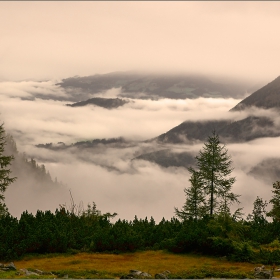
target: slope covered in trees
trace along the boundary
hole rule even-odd
[[[110,109],[117,108],[124,105],[125,104],[129,102],[125,100],[118,98],[106,98],[94,97],[96,98],[92,98],[85,101],[82,101],[71,104],[67,104],[67,106],[74,107],[80,107],[90,105],[94,105],[105,108]]]
[[[279,99],[280,95],[280,76],[274,80],[258,90],[243,100],[239,103],[233,108],[232,107],[231,111],[241,111],[253,106],[266,109],[274,108],[279,109],[280,105]]]
[[[45,189],[61,187],[63,186],[63,182],[58,182],[56,178],[53,180],[49,172],[45,168],[44,164],[39,165],[34,158],[30,158],[24,153],[20,153],[17,149],[16,143],[11,135],[6,135],[5,140],[6,138],[6,145],[4,155],[13,155],[13,160],[10,168],[12,173],[18,179],[12,184],[16,186],[19,185],[29,185],[36,188]]]

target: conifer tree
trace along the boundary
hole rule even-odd
[[[4,155],[4,148],[6,143],[5,139],[6,137],[4,129],[2,125],[4,124],[0,125],[0,207],[1,211],[6,208],[5,204],[4,203],[4,193],[9,185],[17,178],[14,178],[10,177],[11,169],[10,171],[9,167],[13,158],[13,156],[8,156]]]
[[[200,179],[204,190],[204,192],[208,199],[208,206],[210,217],[215,213],[219,212],[219,209],[228,212],[229,210],[229,205],[234,202],[238,202],[238,195],[236,195],[231,192],[232,186],[235,181],[235,177],[230,176],[233,170],[231,158],[228,154],[228,150],[219,142],[219,137],[214,130],[212,135],[208,137],[208,141],[204,145],[203,149],[199,151],[199,155],[196,156],[198,171],[200,175]]]
[[[275,181],[277,182],[273,183],[273,188],[272,193],[274,194],[272,198],[269,202],[271,205],[272,203],[272,208],[267,214],[267,216],[271,217],[274,219],[279,221],[280,219],[280,183],[279,181]]]
[[[203,187],[202,183],[200,179],[200,174],[192,168],[188,168],[191,173],[191,177],[189,180],[191,184],[190,188],[185,188],[184,191],[186,195],[186,201],[181,211],[176,208],[175,209],[175,213],[181,220],[192,218],[196,220],[199,218],[203,217],[206,213],[205,201],[205,197],[203,191]]]
[[[267,212],[266,208],[268,204],[267,201],[264,200],[258,196],[257,197],[253,204],[253,210],[251,215],[250,213],[247,217],[247,220],[250,220],[255,222],[256,223],[262,223],[265,221],[266,221]]]

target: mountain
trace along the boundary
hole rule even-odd
[[[114,88],[120,88],[119,97],[147,99],[159,99],[163,98],[180,99],[205,97],[240,98],[244,97],[246,92],[251,85],[241,82],[225,82],[222,80],[215,82],[208,78],[200,76],[188,75],[149,74],[133,72],[115,72],[113,73],[83,77],[76,76],[64,79],[59,83],[55,84],[66,90],[69,100],[76,101],[92,98],[94,95],[102,93]]]
[[[193,99],[200,97],[205,97],[224,98],[233,97],[237,98],[242,96],[243,98],[245,92],[244,89],[238,88],[238,85],[230,85],[219,83],[214,82],[207,78],[203,77],[196,76],[178,75],[150,75],[148,76],[139,78],[135,80],[129,82],[122,86],[122,96],[131,97],[139,93],[147,93],[146,97],[156,98],[161,98],[184,99],[188,98]]]
[[[219,131],[231,122],[226,120],[219,121],[194,121],[196,122],[188,121],[184,122],[168,131],[168,132],[164,133],[157,137],[150,140],[162,143],[169,143],[176,144],[187,143],[191,144],[197,141],[204,141],[213,130]]]
[[[12,160],[10,170],[11,168],[11,176],[18,178],[11,184],[11,188],[16,188],[26,186],[38,190],[47,191],[56,189],[64,186],[62,182],[58,182],[56,178],[53,180],[50,174],[46,169],[44,165],[40,165],[32,158],[28,159],[26,154],[18,152],[15,141],[11,135],[6,135],[6,144],[4,154],[7,155],[13,155],[14,159]]]
[[[118,147],[118,148],[129,145],[131,144],[128,141],[121,137],[117,137],[119,138],[98,139],[83,141],[81,141],[68,145],[62,142],[58,142],[57,144],[53,143],[40,144],[34,145],[39,148],[43,148],[53,150],[63,150],[75,147],[82,149],[90,148],[94,148],[98,147],[99,148],[103,146],[114,147]]]
[[[186,121],[155,138],[144,141],[145,145],[154,146],[157,150],[153,149],[149,151],[145,150],[140,151],[131,159],[135,160],[139,159],[151,161],[165,167],[174,166],[182,166],[186,167],[193,163],[193,156],[186,152],[175,152],[174,150],[166,149],[166,145],[171,144],[192,144],[205,142],[214,129],[220,137],[221,142],[225,143],[234,142],[244,142],[264,137],[276,137],[280,136],[280,124],[269,117],[269,115],[265,116],[250,115],[240,120],[225,119],[219,120],[191,121]],[[88,90],[94,89],[94,84],[100,77],[105,79],[111,79],[111,86],[118,81],[118,85],[122,84],[122,90],[120,95],[145,90],[147,95],[151,97],[155,95],[162,99],[172,83],[174,92],[172,93],[176,93],[175,88],[188,86],[193,88],[190,92],[203,95],[210,87],[211,82],[196,77],[170,76],[140,76],[129,74],[126,80],[124,78],[126,74],[122,73],[115,74],[113,73],[105,75],[98,75],[85,78],[75,77],[64,80],[61,86],[69,87],[73,88],[83,86]],[[278,106],[277,99],[279,93],[280,97],[280,77],[279,77],[239,103],[244,105],[238,105],[231,110],[233,111],[253,106],[270,109]],[[40,144],[36,146],[38,147],[58,150],[63,149],[74,148],[79,150],[91,148],[105,149],[111,145],[116,148],[125,147],[133,145],[118,138],[113,140],[107,139],[96,139],[92,141],[85,141],[67,146],[60,144],[56,145],[50,144]],[[99,83],[98,91],[102,88],[102,83]],[[134,148],[139,144],[133,143]],[[84,101],[84,105],[91,102]],[[72,104],[72,106],[79,106],[79,102],[77,105]],[[96,97],[91,100],[97,100]],[[216,84],[212,83],[213,87]],[[173,97],[178,96],[174,94]],[[177,83],[180,79],[181,82]]]
[[[250,117],[237,121],[224,120],[216,121],[185,122],[163,134],[145,142],[154,142],[163,146],[186,144],[194,144],[200,142],[206,142],[209,135],[211,135],[213,130],[215,130],[219,136],[221,142],[224,143],[234,142],[234,143],[250,141],[251,140],[264,137],[275,137],[280,136],[280,127],[277,127],[270,118],[264,117],[249,116]],[[170,149],[163,149],[158,151],[142,154],[133,159],[140,159],[152,162],[164,167],[181,166],[186,168],[194,164],[194,157],[191,153],[185,152],[175,152]],[[280,160],[272,159],[262,162],[250,171],[249,175],[266,180],[277,177],[280,173],[280,169],[278,168]]]
[[[147,153],[141,155],[133,159],[134,160],[145,160],[156,163],[157,164],[163,167],[169,167],[173,166],[178,167],[182,167],[180,166],[187,168],[195,164],[195,158],[191,153],[187,152],[180,152],[180,153],[172,151],[171,149],[164,149],[155,152]]]
[[[280,136],[280,125],[268,116],[260,116],[252,115],[238,121],[228,120],[216,120],[194,121],[186,121],[155,138],[145,141],[148,142],[155,142],[162,145],[169,144],[193,144],[199,142],[205,142],[214,129],[219,136],[222,143],[236,142],[244,142],[263,137],[276,137]],[[265,109],[278,108],[280,107],[280,76],[273,81],[255,92],[243,100],[230,111],[237,111],[254,106]],[[179,164],[177,159],[181,157],[177,154],[175,155],[169,151],[166,157],[167,152],[163,150],[163,151],[154,152],[138,156],[137,159],[144,159],[166,167],[169,166],[185,166],[187,163],[183,161]],[[278,164],[275,159],[270,159],[261,163],[249,172],[254,176],[258,176],[264,172],[260,172],[261,169],[266,170],[269,175],[276,177],[279,173],[279,169],[275,168]]]
[[[267,158],[259,163],[254,167],[250,170],[248,174],[256,178],[256,179],[261,180],[269,184],[271,184],[276,181],[279,181],[280,175],[280,159],[278,158]]]
[[[66,89],[81,90],[85,92],[89,92],[93,94],[102,92],[108,90],[112,88],[118,88],[124,86],[125,84],[135,80],[142,76],[133,72],[113,72],[106,74],[98,74],[90,76],[80,77],[81,76],[70,77],[62,80],[62,82],[56,84]]]
[[[275,108],[279,109],[280,107],[280,76],[276,78],[276,79],[269,83],[265,86],[256,91],[246,98],[244,99],[233,108],[232,107],[231,111],[239,111],[254,106],[259,108],[268,109]]]
[[[171,143],[175,144],[184,143],[194,143],[198,141],[205,141],[214,129],[220,137],[221,140],[225,142],[238,142],[249,141],[257,138],[266,137],[275,137],[280,136],[280,126],[268,116],[249,116],[243,119],[237,121],[227,120],[217,120],[195,121],[186,121],[168,131],[149,141],[155,141],[161,143]],[[278,108],[280,107],[280,76],[273,81],[255,92],[243,100],[229,111],[239,111],[254,106],[265,109]]]
[[[129,102],[125,100],[118,98],[105,98],[95,97],[97,98],[92,98],[85,101],[78,102],[73,104],[65,104],[68,106],[74,107],[78,107],[90,105],[94,105],[108,109],[111,109],[116,108],[122,106],[127,103]]]
[[[269,117],[264,117],[250,116],[246,118],[238,121],[225,120],[195,121],[186,121],[166,132],[157,137],[148,141],[155,141],[159,143],[166,143],[179,144],[186,143],[192,144],[196,142],[202,141],[206,141],[208,136],[215,130],[220,137],[221,141],[226,142],[240,142],[249,141],[257,138],[264,137],[275,137],[280,136],[280,130]]]

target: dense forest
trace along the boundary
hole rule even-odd
[[[7,154],[4,147],[8,141],[12,143],[17,154],[15,143],[6,135],[2,124],[0,128],[0,163],[1,167],[0,178],[0,260],[13,260],[29,254],[90,252],[109,252],[117,254],[124,252],[133,252],[137,250],[166,250],[176,253],[184,253],[189,252],[224,257],[230,260],[249,262],[259,262],[265,264],[280,264],[280,182],[275,182],[272,187],[271,199],[268,203],[258,196],[252,206],[253,210],[246,218],[242,212],[242,208],[238,208],[233,214],[230,207],[235,203],[239,204],[239,195],[232,192],[232,187],[235,181],[231,174],[233,169],[231,159],[225,146],[220,143],[219,137],[214,131],[196,158],[196,168],[188,168],[191,175],[188,185],[185,189],[186,200],[181,210],[174,208],[174,218],[167,220],[163,219],[157,224],[153,218],[138,219],[136,215],[133,221],[116,219],[117,213],[101,213],[94,202],[85,209],[76,205],[70,192],[70,206],[62,205],[54,212],[48,211],[39,211],[35,214],[23,212],[20,218],[13,217],[6,208],[4,193],[9,184],[18,178],[11,177],[11,167],[16,157]],[[34,160],[28,160],[22,156],[17,155],[18,161],[24,160],[30,168],[36,169],[36,174],[42,177],[42,181],[51,181],[54,186],[59,183],[53,181],[44,166],[38,166]],[[265,210],[270,203],[271,211]]]

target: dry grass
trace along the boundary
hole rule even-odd
[[[228,271],[250,273],[257,264],[231,262],[217,258],[187,254],[181,255],[174,254],[162,251],[145,251],[143,252],[130,253],[117,255],[113,254],[93,253],[79,253],[75,255],[67,255],[51,256],[36,258],[25,258],[19,261],[14,262],[17,268],[18,269],[23,268],[38,269],[46,271],[74,271],[77,273],[84,271],[101,271],[109,273],[107,277],[115,277],[127,273],[132,269],[144,271],[154,275],[165,270],[169,270],[174,274],[179,274],[185,271],[200,270],[200,269],[223,270]]]

